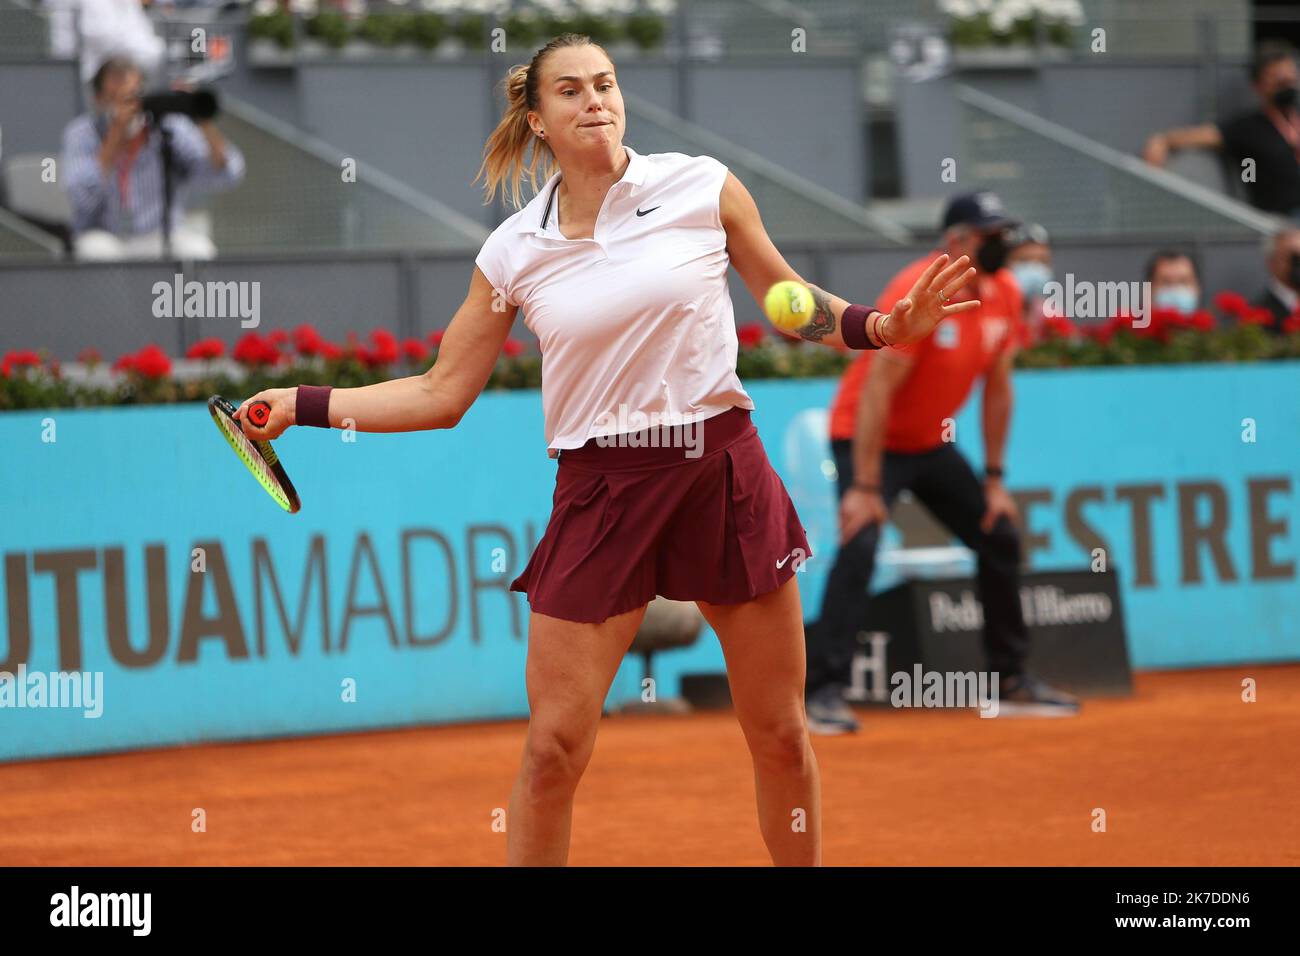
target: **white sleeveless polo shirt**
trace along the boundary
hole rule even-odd
[[[755,408],[735,372],[738,344],[728,282],[729,257],[718,205],[728,168],[713,158],[671,152],[641,155],[625,145],[629,163],[622,178],[608,190],[590,238],[568,239],[558,230],[557,171],[535,197],[493,231],[475,259],[477,266],[508,303],[522,308],[525,325],[538,336],[542,355],[542,395],[548,456],[583,445],[589,438],[647,427],[644,422],[674,424],[704,420],[734,407]]]

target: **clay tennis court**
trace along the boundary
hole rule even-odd
[[[1088,701],[1080,719],[983,721],[970,712],[868,709],[860,736],[813,739],[822,774],[826,865],[1295,865],[1300,862],[1300,828],[1293,811],[1300,764],[1300,665],[1137,674],[1132,698]],[[29,762],[0,767],[0,862],[17,865],[502,865],[506,836],[492,830],[493,810],[505,807],[522,746],[525,722],[515,721]],[[570,863],[576,865],[769,865],[757,826],[748,753],[732,715],[717,712],[683,717],[611,717],[603,721],[596,751],[577,796]],[[1089,823],[1097,806],[1107,813],[1107,833],[1093,833]],[[1241,701],[1242,678],[1257,680],[1257,703]],[[191,833],[191,812],[206,810],[207,833]]]

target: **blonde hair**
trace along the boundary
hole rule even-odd
[[[485,176],[485,205],[492,203],[499,191],[517,210],[526,204],[521,195],[521,185],[526,175],[535,195],[539,189],[538,168],[540,164],[543,183],[555,173],[558,164],[549,144],[535,134],[527,120],[527,112],[537,110],[539,105],[538,89],[543,61],[554,51],[565,47],[589,45],[605,50],[585,35],[566,32],[554,38],[536,52],[529,63],[512,66],[502,84],[507,102],[505,114],[485,143],[482,163],[474,182]],[[531,143],[531,154],[524,160]]]

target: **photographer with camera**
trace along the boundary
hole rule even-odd
[[[244,157],[234,145],[226,141],[212,121],[217,108],[213,93],[176,91],[141,96],[142,72],[131,60],[116,57],[106,60],[93,75],[94,112],[75,118],[63,131],[62,175],[72,208],[72,229],[75,257],[84,260],[172,257],[186,259],[211,259],[217,254],[210,237],[182,226],[187,197],[197,192],[230,188],[244,179]],[[164,218],[170,221],[170,236],[164,236]],[[170,175],[167,169],[167,141],[170,145]],[[170,179],[171,197],[165,186]]]

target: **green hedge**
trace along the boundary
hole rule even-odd
[[[172,373],[171,360],[155,345],[119,359],[110,385],[79,384],[64,378],[58,363],[35,351],[10,352],[0,359],[0,410],[202,401],[212,394],[244,397],[266,388],[290,387],[307,381],[351,388],[425,371],[436,358],[440,334],[401,343],[390,332],[373,332],[369,347],[352,336],[344,347],[326,343],[305,325],[290,336],[282,331],[267,339],[248,332],[231,354],[248,376],[240,382],[210,360],[225,355],[224,345],[212,338],[196,344],[189,358],[207,363],[210,373],[178,381]],[[1092,366],[1255,361],[1300,359],[1300,327],[1292,323],[1287,334],[1275,335],[1254,321],[1203,330],[1156,323],[1141,331],[1113,323],[1082,335],[1067,325],[1049,326],[1041,339],[1019,351],[1018,368],[1063,368]],[[740,328],[737,371],[742,381],[778,378],[834,378],[842,373],[855,355],[778,336],[760,325]],[[536,389],[541,385],[541,358],[512,340],[497,362],[486,387],[491,390]],[[83,361],[93,366],[100,358],[83,355]]]
[[[597,43],[610,44],[626,38],[643,51],[657,50],[663,46],[668,27],[662,17],[647,13],[634,13],[620,18],[585,13],[564,17],[528,11],[517,11],[499,21],[470,13],[448,17],[432,12],[378,12],[352,20],[337,11],[325,11],[303,19],[303,32],[337,50],[354,37],[385,49],[409,42],[426,50],[436,49],[446,38],[455,37],[470,50],[486,49],[489,29],[499,25],[506,31],[506,39],[511,49],[531,49],[550,37],[569,32],[588,35]],[[282,11],[253,15],[247,21],[247,34],[250,39],[267,39],[286,50],[294,48],[295,36],[292,14]]]

